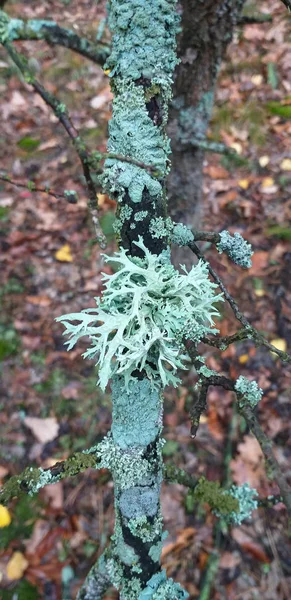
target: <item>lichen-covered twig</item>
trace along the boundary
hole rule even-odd
[[[21,19],[10,18],[4,11],[0,11],[0,20],[6,23],[6,32],[4,36],[7,41],[44,40],[50,44],[59,45],[74,51],[99,65],[103,65],[111,49],[105,44],[91,42],[86,38],[78,36],[76,32],[60,26],[53,21],[47,20],[32,19],[25,21]]]
[[[206,139],[201,139],[193,137],[189,145],[194,146],[208,152],[216,153],[225,155],[230,156],[237,156],[237,152],[232,148],[220,142],[216,142]]]
[[[186,341],[187,350],[195,368],[200,367],[201,392],[202,398],[199,403],[199,407],[205,405],[208,390],[210,386],[220,386],[227,390],[232,391],[236,394],[238,401],[238,408],[239,412],[245,419],[251,431],[257,440],[265,457],[267,465],[270,467],[268,474],[275,480],[280,490],[283,501],[285,504],[288,512],[291,516],[291,488],[282,472],[273,452],[273,445],[271,441],[263,431],[256,416],[254,411],[255,407],[252,408],[249,402],[244,400],[244,396],[239,390],[238,381],[236,382],[228,378],[215,373],[210,372],[208,376],[201,374],[201,362],[198,361],[196,347],[192,342]],[[199,420],[201,413],[197,410],[194,414],[194,421],[192,425],[191,435],[195,435],[199,424]]]
[[[287,8],[290,13],[291,11],[291,0],[281,0],[283,3]]]
[[[195,242],[191,241],[188,245],[189,247],[197,257],[201,259],[208,267],[209,272],[221,290],[225,298],[231,307],[236,318],[243,326],[245,333],[243,335],[241,330],[232,336],[222,338],[225,348],[231,343],[246,338],[253,340],[256,345],[263,345],[278,356],[284,362],[291,363],[291,355],[278,349],[272,344],[266,340],[262,333],[257,330],[241,312],[236,302],[227,289],[221,279],[204,256]],[[211,345],[223,348],[219,339],[216,341],[204,337],[203,341]]]
[[[102,600],[103,596],[105,592],[111,584],[109,575],[107,567],[107,561],[110,556],[110,545],[105,551],[99,558],[90,570],[84,582],[79,590],[77,597],[77,600]]]
[[[242,15],[238,18],[237,23],[238,26],[242,26],[252,24],[259,24],[268,22],[272,22],[273,19],[271,14],[265,14],[261,13],[263,14],[246,15]]]
[[[6,41],[2,43],[11,58],[22,74],[26,83],[30,84],[41,97],[44,101],[53,111],[73,142],[74,147],[79,157],[83,170],[84,177],[86,182],[88,193],[88,205],[95,229],[97,240],[102,248],[106,248],[106,239],[99,225],[97,199],[97,195],[98,187],[92,175],[90,166],[89,155],[84,144],[81,139],[77,130],[72,122],[66,106],[62,103],[39,82],[29,68],[27,59],[15,49],[12,43]]]
[[[72,456],[63,461],[57,462],[53,466],[46,469],[27,467],[21,474],[13,476],[5,483],[0,491],[0,504],[7,504],[13,497],[17,497],[22,493],[28,493],[33,494],[46,485],[51,483],[55,483],[70,476],[74,476],[84,471],[89,468],[97,468],[99,460],[96,456],[96,447],[87,451],[74,453]]]
[[[27,189],[31,192],[37,192],[44,193],[53,197],[59,200],[65,200],[72,204],[77,202],[77,194],[72,190],[66,190],[61,194],[53,190],[47,186],[43,187],[39,187],[32,181],[28,181],[27,183],[19,182],[13,180],[7,175],[0,175],[0,180],[4,182],[19,188]]]

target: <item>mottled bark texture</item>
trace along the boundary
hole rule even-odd
[[[182,221],[191,227],[195,227],[199,224],[202,189],[202,171],[204,155],[204,151],[196,146],[198,140],[203,140],[206,135],[212,110],[216,82],[222,58],[226,48],[232,38],[234,28],[245,0],[180,0],[179,7],[181,14],[181,30],[178,36],[178,56],[181,61],[176,69],[175,74],[173,94],[174,98],[170,107],[168,131],[171,142],[172,153],[171,158],[172,167],[168,180],[168,194],[169,212],[175,221]]]
[[[166,129],[173,71],[176,64],[176,38],[178,19],[175,0],[111,0],[108,24],[112,32],[112,51],[104,67],[109,74],[114,95],[112,118],[109,125],[108,150],[154,167],[155,173],[131,163],[110,158],[105,161],[102,182],[104,190],[117,200],[118,207],[115,228],[121,246],[127,249],[130,257],[144,258],[144,251],[134,243],[141,237],[147,249],[152,253],[161,256],[161,260],[169,260],[167,249],[169,236],[165,226],[167,210],[165,184],[168,171],[170,149]],[[160,503],[160,491],[163,475],[161,430],[162,426],[162,383],[157,379],[155,384],[147,377],[146,370],[137,370],[128,385],[123,375],[113,377],[112,386],[112,430],[103,443],[103,465],[111,470],[114,482],[115,506],[115,527],[110,546],[106,552],[106,568],[110,582],[120,590],[120,598],[124,600],[149,600],[153,597],[170,600],[186,598],[187,594],[161,571],[160,560],[163,536]],[[80,589],[79,598],[91,600],[94,586],[94,569],[85,584],[90,593]],[[96,599],[99,592],[96,587]]]

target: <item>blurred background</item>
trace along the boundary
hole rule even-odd
[[[0,322],[1,397],[0,402],[0,482],[31,465],[46,467],[100,441],[111,425],[111,398],[96,387],[97,374],[94,364],[81,358],[87,342],[81,343],[71,352],[66,352],[61,325],[53,320],[59,315],[91,307],[102,288],[102,271],[109,272],[94,238],[80,166],[73,148],[56,117],[28,85],[20,81],[13,63],[2,48],[0,52],[1,173],[19,182],[33,181],[40,187],[48,186],[62,195],[64,188],[78,191],[79,202],[75,204],[0,182],[1,303]],[[259,11],[272,15],[272,21],[238,28],[228,49],[219,77],[214,110],[208,134],[213,141],[222,141],[238,153],[234,158],[209,153],[205,154],[201,229],[239,231],[254,245],[253,268],[244,271],[204,244],[204,251],[250,321],[278,348],[290,350],[291,342],[291,224],[291,70],[290,17],[280,0],[260,1]],[[105,548],[114,526],[113,485],[106,471],[87,471],[75,478],[44,488],[35,499],[24,495],[9,505],[9,525],[0,519],[0,597],[4,600],[73,599],[86,573]],[[181,582],[193,598],[220,600],[289,600],[291,596],[291,557],[284,504],[254,512],[253,521],[231,529],[222,528],[217,536],[216,519],[206,506],[198,506],[182,486],[168,484],[163,487],[162,505],[167,535],[161,560],[169,575]],[[218,388],[209,390],[207,413],[203,415],[196,439],[190,439],[189,411],[195,397],[195,370],[181,374],[184,383],[178,390],[168,389],[165,394],[165,459],[195,474],[222,481],[227,471],[236,484],[250,483],[264,497],[278,492],[277,485],[268,479],[260,447],[236,412],[232,394]],[[18,43],[17,47],[30,57],[30,64],[49,90],[66,104],[77,127],[90,148],[105,151],[112,96],[108,79],[101,68],[69,50],[38,41]],[[275,445],[275,454],[285,474],[290,470],[290,438],[288,434],[290,411],[291,370],[265,349],[258,349],[249,341],[222,352],[204,347],[206,365],[236,379],[241,374],[256,380],[265,393],[259,408],[260,423]],[[11,17],[51,19],[93,39],[105,13],[104,3],[85,0],[9,1],[4,6]],[[107,237],[107,254],[115,250],[113,230],[115,203],[102,193],[98,197],[102,227]],[[225,302],[218,325],[222,335],[234,333],[238,325]],[[219,554],[213,591],[208,591],[205,578],[207,560],[214,552]],[[107,600],[118,598],[117,591],[106,594]],[[247,4],[248,10],[258,11],[258,5]]]

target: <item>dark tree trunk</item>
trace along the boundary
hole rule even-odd
[[[217,77],[223,55],[228,44],[232,40],[233,31],[245,0],[180,0],[180,10],[182,15],[181,30],[178,39],[178,55],[181,61],[176,70],[174,86],[174,98],[170,110],[168,130],[172,149],[172,167],[168,182],[169,211],[175,221],[182,221],[192,227],[198,224],[199,219],[202,191],[202,171],[204,155],[204,151],[197,147],[197,140],[203,140],[206,135],[213,104],[213,99]]]

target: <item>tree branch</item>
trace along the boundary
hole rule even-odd
[[[20,474],[13,476],[5,483],[0,491],[0,504],[6,504],[14,497],[18,496],[22,493],[27,493],[32,495],[46,485],[57,482],[68,477],[77,475],[89,468],[98,468],[98,460],[96,457],[96,447],[93,448],[83,452],[77,452],[63,461],[57,462],[53,466],[46,469],[28,467]]]
[[[273,444],[266,434],[264,433],[252,408],[248,404],[246,399],[235,389],[235,381],[223,376],[217,374],[207,377],[199,373],[201,381],[201,390],[202,398],[198,406],[206,405],[207,393],[210,386],[220,386],[227,390],[232,391],[236,394],[238,401],[238,409],[240,413],[245,419],[251,431],[258,442],[265,457],[267,464],[270,468],[271,473],[270,477],[275,480],[280,490],[282,499],[286,506],[288,512],[291,517],[291,488],[282,472],[273,452]],[[189,355],[196,369],[201,367],[201,362],[197,358],[197,352],[195,344],[185,339],[185,344]],[[195,413],[195,420],[192,426],[195,436],[199,424],[199,420],[202,410],[198,416],[198,409]],[[193,433],[191,428],[191,434],[193,438]],[[244,402],[240,401],[244,398]]]
[[[77,600],[92,600],[94,597],[94,600],[102,600],[104,594],[107,589],[111,584],[106,563],[109,557],[110,553],[110,545],[105,551],[99,558],[96,563],[91,569],[88,574],[77,595]]]
[[[291,11],[291,0],[281,0],[283,3],[287,8],[290,13]]]
[[[99,189],[95,182],[91,173],[89,155],[84,144],[71,120],[70,116],[65,105],[62,103],[39,82],[29,68],[26,58],[16,50],[11,42],[2,42],[9,55],[20,71],[23,76],[26,83],[30,84],[34,89],[42,98],[47,105],[51,108],[70,137],[81,162],[88,192],[88,205],[95,229],[96,238],[102,249],[106,247],[106,239],[100,227],[98,216],[97,193]]]
[[[273,19],[271,14],[256,14],[254,15],[241,15],[238,19],[236,25],[241,26],[247,25],[250,24],[259,24],[267,22],[272,22]]]
[[[242,324],[245,331],[244,337],[240,331],[233,335],[240,337],[237,339],[246,339],[244,338],[252,339],[256,345],[262,345],[279,356],[283,362],[291,363],[291,357],[289,354],[278,349],[264,338],[263,334],[256,329],[241,312],[236,302],[226,288],[224,284],[216,272],[211,266],[200,250],[196,243],[192,240],[188,245],[195,255],[207,265],[209,272],[223,293],[224,296],[232,309],[234,314],[238,321]],[[229,339],[229,337],[224,338],[226,345]],[[211,338],[210,345],[216,345]],[[202,339],[205,343],[209,343],[206,338]],[[234,341],[238,341],[234,338],[228,345]]]
[[[43,40],[51,44],[60,45],[73,51],[89,59],[99,65],[103,65],[110,52],[110,48],[106,45],[93,43],[86,38],[78,36],[76,33],[66,28],[63,28],[53,21],[45,21],[34,19],[25,21],[20,19],[12,19],[4,11],[0,11],[0,19],[9,25],[9,33],[7,37],[7,41]]]
[[[18,188],[28,189],[31,192],[38,192],[47,194],[57,199],[65,200],[72,204],[77,202],[77,196],[75,192],[71,191],[71,192],[67,191],[67,193],[61,194],[56,192],[47,186],[43,187],[39,187],[32,181],[27,182],[29,183],[17,182],[11,179],[10,176],[1,174],[0,177],[0,181],[2,181]]]

